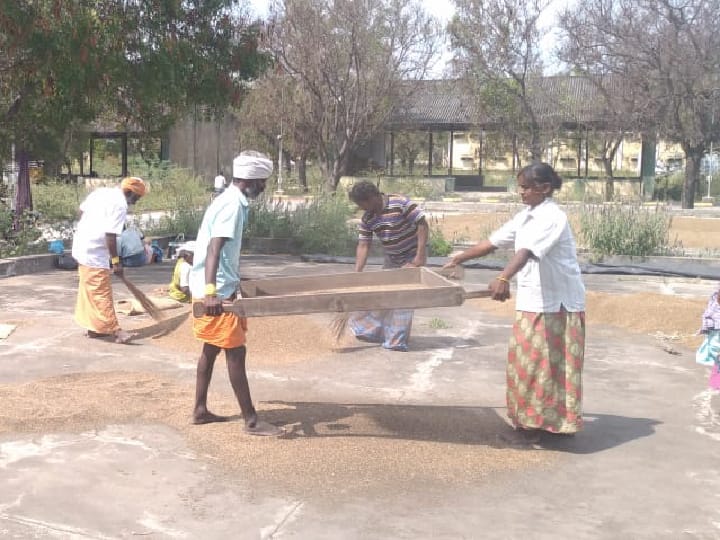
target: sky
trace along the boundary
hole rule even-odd
[[[541,31],[543,37],[541,41],[541,46],[546,63],[550,61],[551,55],[557,39],[557,34],[552,29],[555,18],[559,11],[570,4],[575,0],[551,0],[548,7],[541,16],[539,22],[540,27],[547,30]],[[445,25],[454,14],[454,5],[452,0],[421,0],[427,12],[439,20],[441,24]],[[248,0],[250,6],[256,15],[263,18],[267,16],[269,0]],[[447,51],[432,74],[432,76],[441,76],[444,67],[444,63],[451,57]]]

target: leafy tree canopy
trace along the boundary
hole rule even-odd
[[[260,49],[261,26],[248,20],[236,0],[25,0],[0,0],[0,154],[7,155],[10,143],[36,159],[47,159],[51,154],[62,153],[69,132],[96,119],[103,113],[117,120],[150,131],[162,130],[192,106],[203,105],[211,112],[240,101],[247,81],[257,76],[266,66],[268,58]]]

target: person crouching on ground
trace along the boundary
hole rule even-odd
[[[238,297],[240,286],[240,272],[239,265],[243,231],[248,211],[248,198],[254,198],[264,191],[266,182],[273,170],[272,161],[262,154],[252,151],[244,151],[233,162],[233,182],[213,200],[205,212],[197,237],[192,268],[190,275],[190,289],[194,301],[203,301],[205,315],[193,318],[193,329],[195,337],[204,343],[197,368],[195,404],[192,419],[196,425],[228,420],[209,411],[207,405],[207,395],[215,361],[220,351],[224,349],[230,381],[244,419],[246,432],[258,435],[277,435],[283,432],[279,428],[259,420],[251,398],[245,365],[247,320],[233,313],[223,313],[223,301],[231,302]]]
[[[78,262],[79,282],[75,314],[75,322],[87,330],[87,336],[93,338],[113,336],[117,343],[127,343],[135,335],[121,330],[114,308],[111,280],[111,272],[119,276],[123,275],[123,269],[118,252],[118,237],[122,232],[126,221],[128,206],[136,203],[147,191],[144,181],[136,177],[124,178],[118,187],[101,187],[91,192],[79,207],[79,222],[73,239],[72,256]]]
[[[168,292],[170,297],[180,302],[190,302],[191,298],[189,283],[189,278],[192,267],[195,248],[195,241],[189,241],[178,248],[177,261],[174,268],[171,281],[169,285]]]
[[[566,215],[552,199],[553,192],[560,189],[562,181],[550,165],[543,163],[534,163],[522,169],[518,175],[518,189],[523,203],[528,206],[485,240],[453,257],[444,268],[451,268],[468,260],[490,254],[498,248],[515,248],[515,254],[489,287],[493,300],[504,301],[510,297],[510,280],[517,274],[516,312],[508,351],[506,396],[508,415],[516,431],[509,439],[536,443],[542,431],[558,434],[574,434],[582,428],[582,376],[585,342],[585,291],[577,258],[575,242]]]
[[[146,256],[144,246],[144,238],[141,232],[133,226],[126,225],[118,240],[118,253],[123,267],[138,267],[146,264]]]
[[[367,261],[374,234],[380,239],[384,254],[384,268],[418,267],[426,265],[427,257],[426,253],[429,230],[422,210],[405,195],[388,195],[381,193],[375,184],[365,181],[353,185],[349,194],[350,199],[364,211],[358,230],[359,238],[356,250],[355,271],[362,272]],[[412,326],[413,310],[397,310],[372,311],[352,316],[348,321],[349,326],[354,335],[360,340],[381,343],[384,348],[399,351],[407,351]]]

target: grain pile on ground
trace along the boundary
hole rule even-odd
[[[0,394],[3,410],[0,416],[0,433],[86,432],[112,424],[148,423],[169,425],[185,435],[194,450],[238,471],[251,482],[282,486],[285,491],[344,490],[392,486],[394,490],[404,485],[428,482],[472,483],[495,471],[541,466],[554,460],[554,453],[507,448],[496,436],[508,427],[493,409],[421,406],[359,405],[328,403],[259,403],[258,407],[264,419],[286,428],[288,434],[280,438],[258,438],[243,433],[240,421],[198,426],[189,425],[189,407],[192,402],[193,388],[152,373],[107,372],[69,375],[15,385],[0,385]],[[234,401],[213,400],[216,413],[234,414],[238,409]]]
[[[188,423],[195,387],[155,373],[110,372],[76,374],[13,385],[0,385],[0,433],[84,432],[113,424],[164,424],[175,428],[187,438],[189,446],[198,453],[236,470],[248,481],[280,486],[288,492],[398,488],[404,485],[443,481],[449,484],[476,483],[492,472],[551,466],[555,456],[554,452],[512,449],[499,442],[497,435],[508,429],[501,412],[488,408],[393,405],[360,405],[336,403],[261,402],[257,404],[263,419],[286,428],[287,434],[280,438],[258,438],[243,434],[241,420],[204,426],[193,426]],[[620,295],[589,292],[587,311],[590,337],[593,324],[618,325],[632,332],[678,334],[686,345],[697,343],[696,330],[706,300],[692,300],[650,293]],[[309,362],[337,348],[330,331],[330,314],[254,318],[249,321],[249,365]],[[156,324],[146,318],[133,323],[136,331],[154,345],[184,352],[200,352],[200,344],[193,338],[188,310]],[[485,299],[466,302],[481,312],[509,319],[515,310],[513,300],[502,304]],[[226,388],[213,392],[212,407],[217,414],[237,414],[237,406]],[[345,344],[357,344],[349,335]]]
[[[592,325],[608,325],[623,328],[631,332],[654,335],[674,336],[673,342],[691,347],[697,347],[703,339],[696,335],[700,322],[700,318],[706,306],[707,300],[689,299],[654,293],[611,294],[588,291],[586,299],[586,321],[590,336],[592,331]],[[486,300],[469,300],[473,305],[488,313],[511,318],[515,308],[513,299],[503,303]]]
[[[329,328],[330,318],[323,316],[299,315],[291,316],[257,317],[248,320],[248,365],[269,365],[295,362],[317,358],[319,355],[331,353],[338,346]],[[182,314],[168,319],[160,323],[153,324],[147,320],[133,324],[146,326],[131,328],[142,338],[153,338],[153,344],[168,349],[183,352],[200,352],[202,344],[193,337],[191,316],[187,311]]]

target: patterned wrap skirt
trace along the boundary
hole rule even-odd
[[[357,313],[350,317],[349,324],[351,330],[357,339],[370,342],[381,343],[384,348],[397,351],[407,351],[412,325],[414,310],[383,310]]]
[[[396,310],[383,310],[355,313],[349,319],[349,327],[357,339],[368,342],[379,343],[386,349],[407,352],[411,332],[414,310],[398,309]],[[393,261],[385,251],[383,269],[400,268],[405,264],[413,260],[415,256],[415,251],[405,255],[402,261]]]
[[[568,434],[578,432],[582,427],[582,372],[584,360],[585,332],[585,312],[568,312],[563,310],[557,313],[516,312],[515,320],[509,345],[507,372],[507,405],[509,418],[516,427]]]

